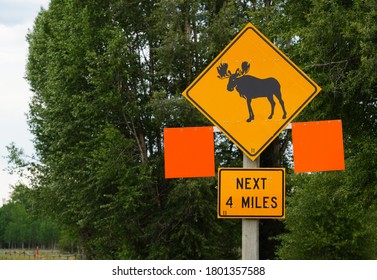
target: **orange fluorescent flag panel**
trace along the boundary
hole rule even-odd
[[[292,123],[292,140],[293,146],[294,168],[294,172],[315,172],[324,171],[345,170],[342,125],[341,120],[334,120],[332,121],[322,121],[310,122]]]
[[[177,178],[200,177],[206,177],[215,176],[214,140],[214,133],[212,125],[211,127],[200,127],[178,128],[164,128],[164,146],[165,168],[165,178]]]

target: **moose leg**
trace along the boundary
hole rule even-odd
[[[267,96],[269,103],[270,101],[271,108],[271,112],[268,118],[269,119],[271,119],[273,117],[274,113],[275,102],[273,98],[273,95],[269,95],[271,96]]]
[[[283,111],[283,117],[281,118],[285,119],[286,117],[286,113],[287,115],[285,108],[284,102],[281,95],[281,94],[280,90],[276,95],[277,98],[280,104]]]
[[[245,101],[247,101],[247,103],[249,114],[249,118],[245,121],[249,122],[253,120],[254,120],[254,115],[252,110],[251,103],[252,99],[250,98],[249,98]]]
[[[287,114],[285,109],[284,102],[281,98],[279,101],[283,111],[283,115],[282,118],[285,119],[286,118],[286,114]]]

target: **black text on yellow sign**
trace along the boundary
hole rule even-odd
[[[285,196],[286,192],[285,177],[285,168],[260,168],[256,169],[238,168],[220,168],[218,174],[218,218],[244,218],[267,219],[285,219]]]

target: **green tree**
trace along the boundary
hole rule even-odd
[[[287,1],[285,6],[287,15],[293,26],[292,31],[293,44],[289,45],[288,49],[306,72],[310,74],[323,89],[299,118],[305,120],[342,119],[346,160],[346,172],[341,172],[304,175],[300,176],[294,175],[291,180],[292,189],[288,202],[286,226],[288,232],[282,236],[282,245],[279,250],[279,257],[293,259],[376,259],[375,245],[376,231],[372,224],[376,216],[376,206],[375,200],[377,178],[375,173],[376,151],[376,115],[377,111],[376,100],[376,60],[376,49],[372,47],[376,42],[377,15],[375,1],[330,1],[312,0],[303,5],[301,1]]]
[[[1,247],[16,248],[33,248],[37,243],[41,247],[50,248],[54,248],[59,238],[60,231],[59,226],[48,217],[45,216],[36,211],[39,207],[33,190],[22,184],[13,185],[13,191],[9,202],[0,208],[0,242]]]
[[[30,107],[30,126],[36,137],[35,145],[41,162],[40,184],[35,187],[41,190],[42,199],[46,200],[46,209],[51,209],[53,214],[65,225],[80,235],[82,245],[88,258],[100,257],[107,258],[115,257],[114,253],[122,242],[127,227],[148,219],[132,216],[144,204],[144,200],[150,200],[148,169],[146,165],[146,149],[137,101],[141,93],[135,87],[144,81],[137,75],[141,72],[138,53],[140,46],[133,45],[137,40],[130,34],[124,34],[111,10],[109,1],[102,1],[100,5],[91,1],[52,1],[48,11],[42,11],[37,19],[33,33],[29,35],[30,52],[28,67],[28,78],[36,93]],[[122,217],[129,215],[134,223],[119,223],[120,213],[123,209]],[[113,233],[103,242],[105,228],[110,228]],[[135,202],[135,204],[126,206],[118,202]],[[41,77],[45,71],[49,73],[47,77]]]
[[[5,237],[5,232],[7,227],[11,220],[11,214],[10,216],[11,208],[12,206],[9,204],[4,204],[0,209],[0,242],[1,248],[3,248],[9,244],[6,243],[8,243]]]

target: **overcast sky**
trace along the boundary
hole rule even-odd
[[[28,104],[32,95],[29,89],[29,85],[24,78],[28,46],[25,38],[28,31],[32,29],[34,20],[41,8],[47,9],[49,0],[0,0],[0,207],[4,200],[9,198],[10,189],[10,185],[14,184],[19,180],[15,175],[11,176],[4,170],[7,166],[7,153],[6,146],[15,141],[16,146],[23,149],[26,154],[31,156],[34,152],[32,142],[32,136],[28,129],[25,115],[28,110]]]

